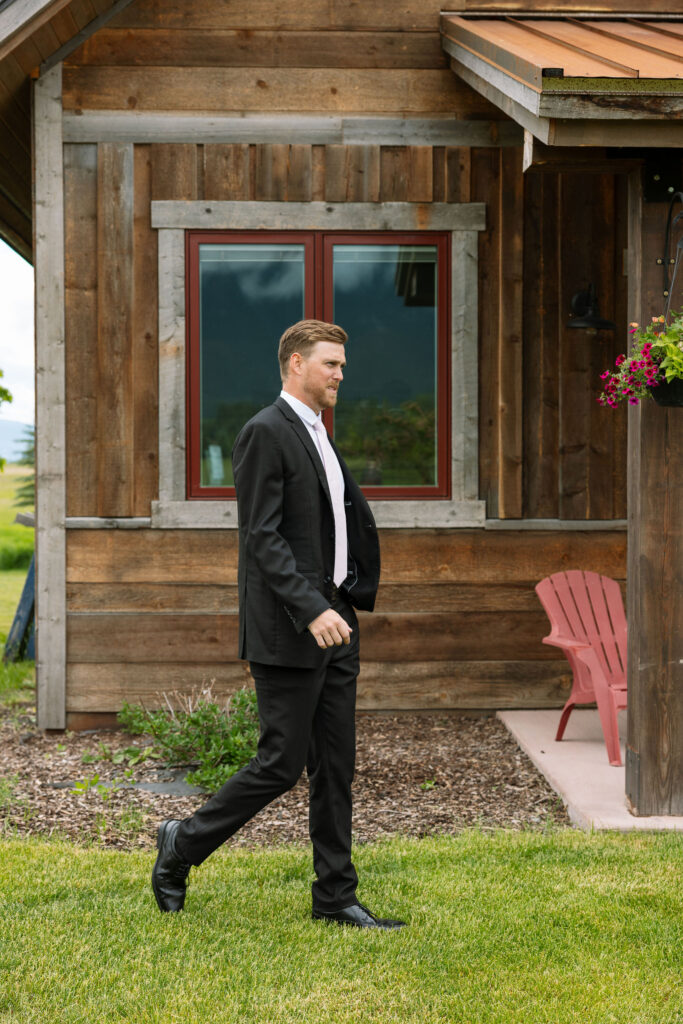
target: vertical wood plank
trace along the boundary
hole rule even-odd
[[[311,159],[312,163],[311,172],[311,201],[323,201],[325,197],[325,146],[321,145],[313,145]]]
[[[630,410],[629,553],[629,716],[627,754],[627,793],[636,815],[683,815],[683,611],[683,433],[680,425],[681,411],[675,408],[663,408],[648,400]],[[659,250],[646,247],[644,252],[652,259]]]
[[[500,193],[501,227],[499,238],[500,265],[499,288],[498,353],[499,411],[498,421],[499,481],[499,518],[519,518],[522,514],[522,395],[523,382],[522,335],[523,260],[523,185],[521,148],[509,147],[500,149]]]
[[[615,175],[615,250],[614,255],[615,309],[614,313],[617,330],[612,342],[615,359],[621,339],[628,337],[628,276],[625,264],[628,248],[628,180],[626,174]],[[612,457],[612,470],[614,477],[614,483],[612,517],[625,519],[627,515],[627,438],[628,410],[624,406],[611,412],[618,414],[614,417]]]
[[[527,172],[525,177],[524,222],[524,307],[523,315],[524,430],[524,485],[523,508],[525,518],[556,518],[558,514],[558,315],[558,246],[560,226],[558,222],[557,195],[557,175]]]
[[[197,147],[193,144],[159,144],[152,145],[151,155],[152,159],[152,195],[155,200],[187,200],[197,198],[198,192],[197,169]]]
[[[615,423],[619,417],[614,415],[615,410],[602,408],[596,400],[601,390],[600,374],[607,366],[612,367],[616,356],[615,339],[620,351],[627,336],[622,323],[616,332],[605,331],[586,337],[589,359],[589,430],[591,441],[588,450],[588,496],[587,517],[593,519],[607,519],[613,516],[615,474],[613,460]],[[614,257],[615,235],[615,212],[614,175],[591,175],[592,195],[592,214],[590,228],[590,250],[587,257],[593,282],[598,292],[601,316],[611,319],[615,317]]]
[[[64,233],[62,126],[62,67],[58,64],[34,84],[33,137],[35,168],[34,248],[36,280],[36,637],[37,713],[39,727],[61,729],[65,724],[66,639],[65,592],[65,520],[66,502],[65,471]]]
[[[325,149],[325,200],[332,202],[377,202],[380,196],[380,146],[342,145],[327,145]]]
[[[289,146],[287,173],[287,181],[286,198],[290,201],[310,202],[312,197],[312,145],[297,145]]]
[[[157,287],[158,267],[157,234],[150,226],[151,176],[151,154],[149,145],[134,148],[133,290],[132,321],[134,472],[133,516],[150,516],[150,502],[157,498],[158,486],[158,294]]]
[[[560,479],[559,512],[562,519],[587,519],[589,505],[588,476],[590,436],[591,366],[590,339],[585,332],[566,326],[572,297],[576,292],[586,289],[591,282],[591,269],[587,262],[590,245],[585,236],[586,226],[590,224],[592,215],[591,176],[581,176],[564,173],[560,175],[560,215],[563,226],[559,288],[562,317],[560,323]]]
[[[431,202],[433,194],[433,156],[431,147],[427,146],[382,146],[380,157],[380,201]]]
[[[498,148],[472,149],[472,200],[487,203],[487,230],[479,234],[479,356],[481,368],[479,390],[479,475],[480,497],[487,502],[487,514],[491,519],[499,516],[498,487],[498,463],[499,457],[498,346],[500,249],[499,243],[500,221],[500,193],[498,185],[500,156]]]
[[[250,156],[250,147],[246,144],[206,144],[204,148],[204,198],[211,200],[249,200]]]
[[[256,146],[255,199],[273,201],[310,201],[312,194],[312,147],[308,145],[264,144]]]
[[[134,493],[134,440],[132,356],[133,241],[133,144],[109,143],[98,145],[98,364],[99,372],[97,418],[98,485],[98,516],[128,516],[132,514]]]
[[[445,202],[460,202],[464,203],[470,201],[471,182],[471,147],[445,147],[446,174],[445,191]]]
[[[284,144],[261,144],[256,146],[255,175],[255,196],[256,200],[275,201],[282,201],[286,200],[288,146]]]
[[[66,145],[64,149],[64,180],[66,383],[66,451],[67,515],[74,516],[96,515],[97,509],[97,294],[97,145]]]

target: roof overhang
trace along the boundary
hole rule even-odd
[[[546,145],[573,146],[683,147],[683,20],[627,17],[609,19],[491,15],[481,17],[447,14],[441,17],[442,45],[451,58],[451,67],[456,74]]]

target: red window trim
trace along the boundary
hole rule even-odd
[[[451,415],[450,388],[451,366],[451,333],[450,284],[451,241],[449,232],[434,232],[272,231],[186,231],[186,290],[188,315],[186,323],[187,495],[190,500],[235,499],[235,487],[201,487],[200,418],[201,409],[200,390],[199,280],[199,248],[200,244],[227,242],[261,242],[304,243],[306,254],[305,279],[305,317],[332,321],[333,300],[331,246],[339,240],[354,244],[374,244],[391,241],[395,244],[431,244],[437,247],[438,268],[437,379],[437,484],[433,486],[395,487],[366,486],[361,489],[369,499],[396,500],[443,500],[451,497]],[[323,413],[328,431],[333,431],[333,410]]]

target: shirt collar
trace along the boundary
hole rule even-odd
[[[308,406],[295,397],[283,390],[280,395],[306,424],[312,427],[321,419],[320,414],[317,414]]]

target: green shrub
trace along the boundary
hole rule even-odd
[[[30,563],[34,548],[34,531],[23,527],[8,526],[0,529],[0,571],[15,569],[27,569]]]
[[[165,694],[166,708],[151,711],[141,706],[125,702],[117,720],[131,735],[148,735],[152,737],[154,750],[171,765],[194,767],[187,775],[187,780],[209,792],[215,792],[237,771],[249,762],[256,752],[259,730],[255,690],[246,687],[237,691],[221,706],[215,701],[210,687],[188,697],[173,693],[171,700]]]

